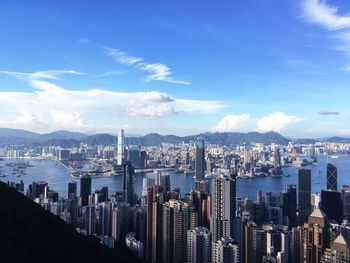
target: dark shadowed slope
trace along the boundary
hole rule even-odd
[[[87,237],[78,233],[68,224],[56,216],[47,211],[26,197],[19,193],[14,189],[10,188],[4,183],[0,182],[0,262],[69,262],[101,262],[105,263],[114,262],[141,262],[132,257],[126,249],[122,248],[111,250],[99,244],[99,240],[93,237]]]

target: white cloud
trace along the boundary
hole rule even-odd
[[[338,51],[343,52],[350,54],[350,14],[341,15],[338,7],[329,5],[326,0],[302,0],[302,16],[305,21],[316,24],[332,32],[328,37],[337,41],[337,43],[333,44],[331,48]]]
[[[125,71],[119,70],[109,70],[111,71],[107,71],[100,74],[98,74],[92,77],[96,78],[99,78],[111,76],[121,75],[125,74]]]
[[[341,29],[350,28],[350,15],[340,15],[338,12],[338,8],[330,5],[324,0],[303,0],[302,4],[303,12],[303,17],[309,22],[315,23],[324,27],[331,30],[337,30]]]
[[[52,123],[54,127],[51,128],[54,130],[63,130],[78,131],[82,131],[87,130],[92,127],[88,125],[81,119],[81,115],[77,112],[68,112],[55,110],[51,110],[50,113],[52,121]]]
[[[261,118],[256,121],[257,129],[258,131],[263,132],[267,132],[271,131],[280,132],[284,131],[289,125],[297,122],[301,120],[301,119],[293,115],[286,115],[285,113],[281,112],[275,112]]]
[[[235,115],[231,114],[229,115],[227,115],[220,121],[218,125],[212,128],[213,131],[220,132],[230,132],[242,130],[246,122],[250,120],[250,115],[246,114]]]
[[[0,126],[4,127],[25,128],[39,131],[44,130],[67,129],[80,131],[93,130],[97,126],[96,121],[92,121],[92,115],[103,116],[113,116],[141,118],[147,119],[152,118],[158,118],[173,115],[184,112],[195,112],[204,113],[213,112],[227,106],[218,101],[214,101],[190,100],[172,97],[168,94],[155,91],[141,92],[118,92],[101,89],[69,90],[47,81],[44,79],[51,79],[60,75],[63,71],[56,72],[49,74],[26,73],[16,72],[16,74],[7,74],[21,79],[24,75],[29,86],[33,88],[31,91],[23,92],[12,92],[0,91]],[[11,116],[15,121],[9,120],[7,116]],[[28,111],[23,115],[24,109]],[[100,122],[98,127],[103,126]]]
[[[26,73],[10,71],[0,71],[0,73],[4,74],[21,79],[28,80],[45,79],[58,80],[63,75],[69,74],[80,75],[84,73],[72,70],[47,70],[45,71],[39,71],[31,73]]]
[[[142,61],[143,61],[143,59],[138,57],[131,56],[124,52],[119,50],[120,49],[108,48],[106,46],[105,50],[107,55],[115,59],[116,62],[130,66],[138,63]]]
[[[178,80],[171,78],[170,76],[172,73],[170,69],[170,68],[163,64],[159,63],[152,64],[140,63],[139,66],[141,70],[151,73],[151,74],[146,77],[146,81],[158,80],[167,82],[180,84],[189,85],[190,83],[186,81]]]
[[[162,81],[179,84],[189,85],[190,83],[186,81],[180,80],[175,79],[171,77],[172,73],[170,68],[164,64],[160,63],[145,63],[143,59],[139,57],[135,57],[127,54],[127,53],[120,50],[112,48],[104,47],[107,55],[113,58],[117,62],[129,66],[133,66],[138,69],[142,71],[150,73],[146,78],[146,82],[153,81]]]

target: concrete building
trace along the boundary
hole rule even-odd
[[[212,244],[212,263],[239,263],[239,249],[238,244],[234,243],[233,239],[226,237],[224,237],[217,241]]]
[[[210,263],[211,261],[211,243],[212,245],[211,238],[211,234],[209,230],[203,227],[198,227],[191,230],[188,230],[187,235],[187,263]]]
[[[210,229],[212,234],[212,238],[213,242],[215,242],[223,237],[234,237],[234,219],[236,215],[236,178],[232,177],[228,175],[221,174],[217,174],[215,179],[212,180],[212,215],[210,223]]]

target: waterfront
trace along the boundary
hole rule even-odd
[[[74,179],[70,176],[70,172],[59,163],[53,160],[28,160],[33,167],[27,167],[26,174],[18,178],[17,175],[11,174],[12,168],[6,166],[6,163],[13,162],[23,162],[16,160],[6,160],[0,163],[0,166],[4,166],[4,169],[9,175],[0,179],[3,181],[12,181],[17,182],[22,179],[25,184],[26,189],[31,182],[36,181],[45,181],[49,183],[49,187],[60,194],[64,198],[67,194],[67,183],[74,180],[79,182],[79,179]],[[257,190],[261,190],[267,192],[278,192],[283,191],[284,187],[289,184],[297,184],[297,168],[288,167],[284,169],[285,174],[290,174],[289,177],[274,178],[270,177],[249,179],[238,179],[237,186],[237,196],[243,198],[247,197],[255,200]],[[319,163],[305,167],[312,170],[312,192],[318,192],[326,186],[326,166],[327,162],[334,164],[338,169],[338,189],[345,184],[350,184],[350,158],[342,157],[335,159],[324,157],[319,157]],[[107,178],[96,178],[92,180],[92,189],[97,189],[103,186],[108,186],[110,195],[117,191],[121,191],[122,187],[122,176],[118,176]],[[184,174],[177,174],[170,172],[171,178],[171,187],[176,186],[180,187],[182,195],[192,189],[194,185],[192,176]],[[145,176],[150,177],[154,175],[153,173],[135,174],[134,188],[136,193],[140,196],[142,189],[142,180]]]

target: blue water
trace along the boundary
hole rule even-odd
[[[44,181],[48,182],[50,188],[58,192],[64,198],[67,194],[67,183],[74,180],[78,182],[78,192],[79,190],[79,179],[73,179],[70,175],[68,170],[54,160],[41,160],[43,161],[32,160],[28,161],[33,167],[27,167],[27,174],[20,177],[11,174],[13,168],[4,166],[6,162],[14,162],[14,160],[7,160],[0,163],[9,174],[6,178],[1,178],[2,181],[12,181],[17,182],[22,179],[25,184],[25,189],[32,181]],[[289,184],[297,184],[297,169],[290,167],[284,169],[284,172],[291,175],[288,177],[274,178],[270,177],[250,179],[238,179],[237,184],[237,196],[243,198],[247,197],[255,200],[257,191],[261,190],[265,192],[281,192]],[[342,157],[336,159],[332,159],[325,157],[319,157],[319,163],[305,167],[312,170],[312,192],[319,192],[326,187],[326,166],[328,162],[334,164],[338,169],[338,191],[343,184],[350,184],[350,158]],[[117,191],[121,191],[122,187],[122,176],[108,178],[97,178],[92,180],[92,189],[97,189],[103,186],[108,186],[110,195]],[[181,195],[191,190],[194,185],[192,175],[179,174],[171,173],[171,186],[177,186],[181,188]],[[154,173],[136,174],[134,184],[135,192],[140,195],[142,188],[142,180],[145,176],[152,177]]]

